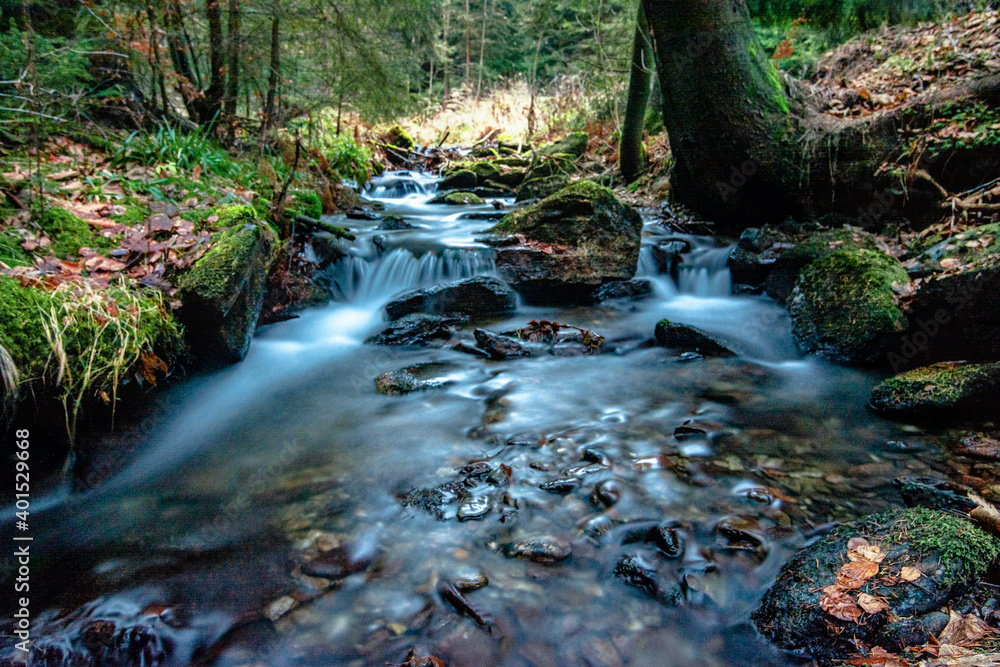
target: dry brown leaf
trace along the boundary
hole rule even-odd
[[[963,615],[951,609],[949,622],[938,638],[939,642],[943,645],[948,644],[958,646],[964,646],[973,644],[994,632],[992,628],[977,616],[970,614]]]
[[[844,592],[836,586],[828,586],[822,589],[824,593],[820,600],[820,606],[823,611],[836,618],[845,621],[856,623],[864,613],[852,597]]]
[[[913,582],[923,576],[923,574],[918,568],[910,566],[905,566],[901,568],[900,577],[903,581]]]
[[[861,559],[867,560],[873,563],[878,564],[882,562],[886,557],[886,553],[881,551],[879,547],[875,545],[861,546],[857,551]]]
[[[860,607],[868,614],[875,614],[889,609],[888,605],[881,599],[862,592],[858,597],[857,602]]]
[[[859,537],[852,537],[848,542],[848,547],[849,551],[857,551],[859,547],[868,546],[869,542],[865,538]]]
[[[84,263],[88,271],[115,272],[124,270],[127,266],[122,262],[109,258],[97,256],[89,259]]]
[[[961,264],[960,260],[953,258],[945,258],[940,261],[942,268],[947,269],[951,269],[956,267]]]
[[[859,588],[868,580],[878,573],[879,569],[877,564],[867,560],[859,559],[845,564],[841,567],[836,579],[836,585],[843,590],[849,590]]]

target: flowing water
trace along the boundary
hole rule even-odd
[[[876,510],[894,501],[892,477],[927,472],[938,452],[923,434],[876,419],[864,407],[875,377],[798,355],[785,310],[763,297],[732,297],[725,249],[699,238],[674,275],[661,275],[651,247],[671,235],[648,222],[639,273],[656,285],[652,298],[573,308],[522,307],[509,318],[473,324],[502,332],[542,318],[595,330],[607,339],[603,355],[490,362],[444,347],[379,347],[363,342],[384,325],[383,305],[408,289],[494,271],[491,251],[475,239],[492,224],[495,208],[430,206],[434,179],[400,172],[377,180],[368,193],[414,228],[382,232],[378,222],[344,221],[358,236],[345,260],[328,270],[336,299],[294,320],[262,328],[244,363],[182,382],[162,393],[147,418],[107,437],[107,447],[142,439],[129,467],[88,493],[37,499],[33,516],[32,607],[35,664],[379,665],[404,662],[410,649],[452,665],[785,665],[799,660],[770,648],[753,630],[748,616],[781,566],[819,524]],[[696,325],[717,335],[739,354],[738,358],[688,361],[647,343],[660,318]],[[455,503],[440,515],[399,502],[401,495],[460,481],[489,511],[477,520],[458,521]],[[505,545],[527,536],[547,536],[573,545],[570,557],[555,566],[505,557]],[[400,397],[377,395],[373,379],[385,372],[418,365],[442,386]],[[640,539],[653,526],[669,526],[683,547],[670,553]],[[489,583],[455,603],[448,584],[485,575]],[[614,574],[624,556],[647,569],[629,584]],[[569,475],[577,480],[566,494],[545,493],[538,485]],[[6,609],[1,662],[15,659]]]

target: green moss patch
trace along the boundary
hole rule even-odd
[[[889,379],[882,383],[873,390],[871,404],[876,410],[910,416],[939,416],[943,412],[953,411],[960,413],[980,407],[993,407],[1000,396],[1000,363],[972,364],[961,362],[946,362],[915,369]]]
[[[954,267],[960,264],[970,263],[987,256],[1000,253],[1000,223],[993,223],[966,230],[946,240],[932,237],[935,242],[915,258],[910,269],[912,275],[925,275]]]
[[[813,351],[840,363],[873,363],[882,359],[896,336],[908,326],[908,322],[897,304],[894,286],[909,284],[909,276],[896,259],[875,251],[859,250],[836,252],[814,262],[800,273],[789,303],[795,337],[804,351]]]
[[[72,440],[79,411],[87,397],[98,397],[111,402],[119,385],[146,355],[174,356],[181,345],[180,329],[158,293],[137,290],[122,283],[98,290],[74,283],[65,283],[54,291],[25,285],[11,278],[0,276],[0,344],[7,350],[17,367],[21,385],[38,386],[60,399],[65,406],[67,430]]]
[[[94,249],[109,249],[114,247],[115,243],[109,239],[99,235],[85,222],[71,213],[59,207],[51,206],[34,220],[52,241],[49,247],[50,252],[61,259],[78,255],[80,248],[87,247]]]
[[[292,193],[295,198],[290,212],[294,214],[303,215],[315,219],[319,219],[322,215],[323,210],[321,197],[315,191],[311,190],[296,190]]]

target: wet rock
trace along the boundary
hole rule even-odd
[[[615,577],[629,585],[645,593],[664,604],[675,605],[682,599],[682,593],[679,584],[668,579],[660,573],[653,561],[640,554],[630,554],[624,556],[617,562],[614,573]]]
[[[951,443],[951,449],[953,453],[966,456],[996,461],[1000,460],[1000,440],[985,434],[979,433],[973,433],[964,436],[957,441]]]
[[[235,217],[242,222],[212,237],[213,248],[193,265],[191,269],[179,279],[177,297],[183,303],[177,314],[187,333],[187,339],[198,356],[210,362],[234,363],[244,358],[250,346],[261,311],[266,291],[267,277],[277,252],[277,239],[269,226],[256,220],[256,214],[251,207],[236,207]]]
[[[691,243],[686,240],[680,239],[660,243],[653,247],[652,254],[655,261],[660,272],[667,275],[676,276],[678,267],[683,261],[682,255],[691,252]]]
[[[904,477],[893,481],[905,503],[909,507],[919,507],[944,511],[968,513],[977,507],[976,503],[968,497],[969,490],[960,486],[939,480],[926,478]]]
[[[583,156],[586,152],[589,138],[586,132],[572,132],[563,139],[559,141],[540,147],[535,151],[537,155],[544,156],[567,155],[579,158]]]
[[[515,197],[515,190],[500,183],[491,180],[486,182],[484,186],[477,187],[474,191],[475,194],[483,198],[508,198]]]
[[[547,198],[569,185],[570,180],[568,176],[561,174],[555,174],[550,176],[540,177],[532,177],[525,179],[523,183],[516,189],[515,198],[516,202],[522,202]]]
[[[394,231],[414,229],[417,228],[400,216],[387,216],[379,225],[378,229],[384,231]]]
[[[766,555],[766,536],[760,525],[755,519],[743,517],[725,517],[716,523],[713,529],[714,533],[722,539],[717,540],[717,545],[724,550],[735,551],[745,551],[752,552],[762,557]]]
[[[524,560],[546,565],[555,564],[568,558],[572,552],[572,546],[566,541],[550,536],[532,536],[518,539],[504,546],[503,553],[506,557]]]
[[[805,352],[814,352],[833,361],[848,364],[869,364],[885,360],[890,347],[909,323],[897,304],[897,290],[909,285],[909,277],[896,259],[876,251],[861,250],[852,252],[836,252],[811,264],[799,274],[789,305],[794,337]]]
[[[446,174],[444,178],[438,185],[438,191],[459,190],[471,190],[478,186],[478,179],[476,175],[473,171],[467,169],[451,170]]]
[[[776,261],[784,251],[794,246],[789,240],[788,236],[770,227],[750,228],[743,231],[739,240],[730,253],[727,262],[734,284],[761,286],[766,281],[774,266]]]
[[[344,252],[338,244],[338,239],[333,235],[326,232],[322,232],[311,235],[310,243],[316,262],[317,268],[322,270],[338,262],[346,256]]]
[[[395,320],[413,313],[425,313],[435,315],[455,314],[472,317],[482,317],[509,313],[517,310],[517,294],[501,281],[492,277],[480,276],[447,283],[407,293],[389,302],[385,308],[390,319]]]
[[[485,615],[476,609],[464,594],[453,584],[442,581],[438,583],[437,590],[442,599],[453,607],[460,615],[465,616],[471,619],[479,626],[484,628],[489,626],[489,621]]]
[[[524,345],[512,338],[481,329],[475,329],[474,334],[478,346],[483,350],[494,360],[501,360],[531,357],[531,351]]]
[[[482,572],[475,572],[477,573],[461,576],[455,579],[454,584],[457,589],[464,592],[471,592],[482,589],[489,584],[489,580],[486,574]]]
[[[635,279],[626,281],[616,281],[608,283],[598,288],[594,295],[594,301],[598,303],[616,299],[639,299],[654,295],[654,289],[652,281],[644,279]]]
[[[488,496],[481,495],[474,496],[461,504],[458,510],[457,514],[459,521],[474,520],[479,520],[484,518],[489,514],[492,509],[492,499]]]
[[[321,551],[315,559],[302,564],[301,569],[303,573],[309,576],[336,581],[351,575],[365,571],[374,563],[372,556],[358,557],[352,555],[350,547],[337,547],[327,551]]]
[[[684,553],[686,543],[686,539],[683,532],[678,528],[673,526],[658,526],[653,528],[650,534],[650,541],[659,548],[663,555],[669,558],[680,558]]]
[[[940,612],[932,612],[915,618],[906,618],[890,622],[883,631],[884,636],[893,638],[895,643],[882,647],[891,652],[902,651],[909,647],[922,646],[941,633],[947,625],[950,619],[950,615]]]
[[[624,664],[618,652],[611,643],[602,639],[595,638],[590,640],[582,647],[581,656],[586,667],[624,667]]]
[[[345,216],[349,219],[371,221],[376,221],[381,219],[380,215],[366,208],[353,208],[345,213]]]
[[[1000,336],[995,335],[1000,326],[1000,255],[991,255],[955,267],[945,272],[927,277],[917,282],[915,292],[904,304],[907,317],[913,324],[893,360],[895,368],[902,362],[922,362],[960,359],[970,361],[995,361],[1000,358]]]
[[[655,331],[656,341],[662,346],[687,352],[695,352],[706,357],[732,357],[737,355],[722,344],[711,334],[695,327],[676,323],[663,319],[657,325]]]
[[[957,418],[976,414],[991,415],[1000,395],[1000,363],[984,364],[974,364],[962,362],[944,362],[927,367],[919,368],[894,377],[877,386],[872,392],[871,405],[875,410],[890,415],[903,417],[932,418],[948,416]]]
[[[397,371],[388,372],[375,379],[376,392],[386,395],[395,396],[439,387],[443,384],[437,381],[423,380],[418,379],[411,369],[405,369]]]
[[[573,477],[567,477],[548,481],[539,485],[540,489],[549,493],[564,495],[570,493],[580,486],[580,479]]]
[[[588,182],[578,182],[567,187],[537,204],[508,214],[490,233],[505,236],[505,240],[498,243],[496,264],[501,277],[518,291],[531,303],[591,303],[595,290],[606,282],[631,279],[636,272],[639,256],[642,221],[638,213],[618,201],[609,189]]]
[[[615,505],[620,499],[624,492],[624,484],[618,480],[608,479],[597,484],[590,495],[590,503],[596,507],[603,508],[609,508]]]
[[[453,503],[460,502],[469,497],[470,484],[463,481],[443,484],[433,488],[415,489],[398,498],[404,507],[414,507],[425,511],[433,515],[439,520],[446,520],[446,509]]]
[[[785,566],[753,615],[753,620],[764,635],[781,648],[806,652],[826,663],[847,657],[857,651],[854,640],[881,646],[897,645],[900,640],[899,629],[888,622],[891,616],[902,618],[917,617],[936,611],[965,592],[992,564],[1000,552],[1000,541],[962,518],[934,510],[910,509],[889,512],[840,526],[799,553]],[[857,623],[836,618],[822,609],[819,603],[825,587],[834,585],[840,568],[848,561],[848,540],[861,537],[887,555],[878,565],[877,575],[860,580],[857,587],[845,593],[852,605],[861,593],[880,598],[888,605],[888,612],[862,613]],[[921,575],[910,582],[901,576],[903,567],[913,567]]]
[[[459,323],[457,319],[425,314],[410,314],[391,323],[381,332],[367,339],[366,343],[381,345],[422,345],[434,340],[446,340],[452,337],[452,326]]]
[[[466,191],[458,191],[440,194],[429,201],[430,204],[442,204],[455,206],[462,205],[481,205],[485,203],[483,199],[474,193]]]
[[[703,360],[704,356],[698,353],[694,352],[684,352],[675,359],[674,361],[678,363],[687,363],[695,361]]]

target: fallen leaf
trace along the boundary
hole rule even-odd
[[[869,542],[865,538],[857,537],[852,537],[848,542],[848,547],[849,551],[857,551],[859,547],[868,546]]]
[[[949,622],[938,638],[939,642],[943,645],[947,644],[962,646],[973,644],[994,632],[992,628],[981,619],[972,614],[963,615],[951,609]]]
[[[822,589],[824,593],[820,600],[820,606],[823,611],[836,618],[844,621],[853,622],[857,622],[863,614],[862,609],[858,606],[853,598],[836,586],[828,586]]]
[[[158,213],[153,215],[148,219],[147,224],[150,230],[155,231],[170,231],[174,225],[174,221],[166,215],[162,213]]]
[[[857,603],[867,614],[875,614],[889,609],[888,605],[881,599],[862,592],[858,597]]]
[[[945,258],[940,261],[942,268],[947,269],[951,269],[956,267],[961,264],[960,260],[953,258]]]
[[[870,545],[860,547],[857,552],[861,558],[877,564],[882,562],[886,557],[886,553],[882,552],[878,546]]]
[[[905,581],[910,582],[915,581],[924,575],[918,568],[910,566],[905,566],[901,569],[900,578]]]
[[[92,271],[114,272],[123,271],[127,266],[122,262],[114,259],[97,256],[87,260],[85,263],[87,270]]]
[[[880,569],[877,564],[867,560],[859,559],[845,564],[841,567],[836,579],[837,586],[843,590],[849,590],[859,588],[869,579],[876,575]]]

